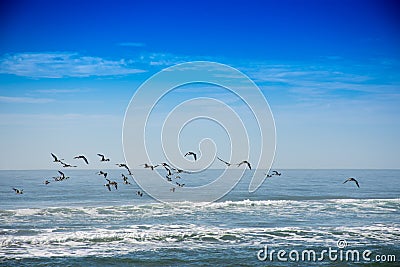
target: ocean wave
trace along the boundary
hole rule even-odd
[[[274,210],[279,209],[289,211],[298,212],[302,210],[307,210],[322,211],[326,212],[339,210],[346,211],[351,211],[375,213],[384,212],[400,212],[400,197],[393,199],[345,199],[311,200],[251,200],[229,201],[209,203],[194,202],[164,203],[150,203],[138,205],[105,206],[103,207],[60,207],[38,208],[29,208],[10,210],[0,210],[0,214],[3,219],[17,220],[19,218],[51,216],[66,217],[82,216],[95,217],[110,217],[122,215],[130,216],[151,216],[158,217],[183,214],[189,214],[195,212],[221,212],[225,211],[234,212],[241,212],[263,210]]]
[[[245,227],[229,228],[214,226],[203,226],[192,224],[180,224],[160,225],[135,225],[120,229],[109,230],[100,228],[83,231],[65,231],[58,232],[54,229],[41,231],[35,235],[14,236],[0,236],[0,256],[8,258],[9,249],[13,249],[13,258],[17,253],[19,257],[32,256],[37,256],[46,251],[50,253],[60,253],[71,256],[87,253],[85,255],[100,253],[112,253],[111,247],[120,253],[125,251],[144,250],[171,247],[193,248],[241,246],[248,247],[257,247],[263,244],[272,244],[276,246],[315,246],[336,246],[337,240],[345,238],[352,246],[368,245],[372,243],[391,243],[399,245],[400,227],[381,224],[362,227],[322,227],[318,228],[306,227]]]

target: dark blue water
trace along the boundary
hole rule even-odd
[[[267,179],[255,193],[249,193],[247,189],[251,173],[249,171],[233,191],[216,203],[200,203],[184,202],[169,204],[160,203],[145,194],[142,198],[136,195],[138,189],[133,180],[131,185],[123,185],[120,170],[109,170],[109,177],[119,182],[118,190],[109,191],[103,185],[105,180],[96,174],[95,170],[70,170],[65,172],[70,178],[61,182],[54,182],[50,178],[58,173],[53,170],[40,171],[0,171],[0,266],[52,266],[56,265],[87,266],[253,266],[319,265],[336,266],[373,264],[377,255],[395,255],[397,263],[381,262],[378,266],[397,265],[400,259],[400,201],[399,170],[282,170],[282,176]],[[302,261],[296,262],[284,262],[275,260],[260,261],[257,257],[258,251],[267,245],[270,249],[291,251],[309,249],[321,251],[330,247],[338,249],[337,240],[345,240],[348,246],[343,249],[371,250],[370,262],[362,259],[358,262],[325,259],[317,262]],[[212,180],[220,171],[208,170],[200,174],[183,175],[181,180],[189,186]],[[356,177],[360,183],[360,189],[353,183],[342,184],[347,177]],[[25,189],[23,195],[14,194],[13,187]],[[147,170],[139,170],[137,174],[145,176]],[[46,185],[42,182],[47,179],[52,183]]]

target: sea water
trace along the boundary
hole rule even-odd
[[[279,266],[293,265],[297,266],[324,265],[328,266],[367,265],[376,263],[376,255],[394,256],[396,261],[387,257],[385,262],[380,262],[379,266],[394,266],[400,262],[400,170],[279,170],[283,175],[266,179],[257,192],[249,193],[248,188],[252,171],[248,170],[235,188],[220,200],[212,203],[189,202],[161,203],[144,193],[142,198],[135,193],[140,189],[130,176],[130,185],[122,184],[121,170],[108,170],[108,178],[118,181],[118,190],[109,191],[104,185],[106,181],[93,170],[64,170],[69,179],[57,183],[50,177],[58,175],[57,170],[13,171],[0,171],[0,265],[5,266]],[[338,241],[345,242],[344,250],[372,251],[368,260],[348,261],[342,258],[332,259],[326,257],[322,260],[298,260],[288,258],[289,252],[294,250],[300,253],[305,250],[321,251],[330,248],[338,250]],[[189,186],[200,185],[211,181],[220,175],[221,170],[207,170],[197,174],[182,174],[179,182]],[[263,261],[265,247],[270,250],[286,250],[286,261],[277,259],[276,253]],[[360,184],[360,189],[352,182],[342,183],[349,177],[356,177]],[[138,170],[133,174],[144,176],[152,170]],[[15,194],[12,187],[25,189],[23,194]],[[51,182],[47,186],[43,183],[46,179]]]

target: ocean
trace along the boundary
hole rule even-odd
[[[266,179],[260,188],[254,193],[247,192],[252,170],[247,170],[244,177],[232,191],[221,199],[212,203],[189,202],[161,203],[145,194],[141,197],[136,194],[140,189],[130,177],[131,184],[122,184],[121,170],[108,170],[108,177],[118,182],[118,189],[109,191],[104,185],[106,179],[96,174],[96,170],[62,170],[71,178],[55,183],[51,177],[58,175],[57,170],[0,171],[0,266],[288,266],[375,266],[400,266],[400,170],[279,170],[283,175]],[[199,174],[182,175],[180,181],[188,186],[211,180],[219,174],[220,170],[207,170]],[[356,177],[360,184],[360,189],[353,182],[343,183],[348,177]],[[145,176],[149,170],[135,170],[135,175]],[[13,187],[23,189],[24,194],[15,194]],[[356,250],[360,258],[350,257]],[[43,182],[47,179],[51,182],[46,186]]]

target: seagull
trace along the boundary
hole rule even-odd
[[[23,194],[23,189],[21,189],[13,188],[13,190],[14,190],[16,194]]]
[[[221,161],[227,165],[228,167],[232,165],[231,163],[225,161],[218,157],[216,158]]]
[[[132,175],[131,171],[128,166],[124,163],[119,163],[121,164],[115,164],[119,167],[122,167],[127,169],[130,176],[131,175]]]
[[[76,167],[78,166],[68,164],[64,162],[60,162],[62,161],[59,162],[63,165],[64,168],[71,167]]]
[[[110,161],[110,159],[109,158],[105,158],[105,156],[101,154],[96,154],[100,157],[101,157],[100,161],[102,162],[106,161]]]
[[[166,167],[170,168],[172,167],[168,164],[164,162],[160,164],[164,167]]]
[[[143,192],[139,191],[137,191],[137,195],[141,197],[143,196]]]
[[[247,164],[247,165],[251,171],[251,166],[249,162],[246,160],[243,161],[237,164],[238,167],[242,165],[243,164]]]
[[[267,178],[271,178],[273,176],[270,174],[264,173],[266,177]]]
[[[187,152],[184,156],[185,157],[189,155],[192,155],[193,156],[195,161],[197,160],[197,156],[196,153],[195,153],[191,151]]]
[[[117,191],[117,184],[118,184],[116,181],[112,181],[108,179],[106,179],[108,182],[108,186],[109,186],[113,185]]]
[[[103,175],[105,179],[107,177],[108,173],[106,172],[100,171],[96,174],[101,175]]]
[[[65,160],[63,159],[58,159],[56,155],[52,153],[51,154],[51,155],[53,158],[54,159],[53,162],[60,162],[61,164],[61,160]]]
[[[281,176],[281,172],[280,174],[279,172],[275,170],[271,172],[274,173],[271,175],[274,175]]]
[[[181,184],[177,182],[175,183],[180,187],[182,187],[186,184]]]
[[[124,184],[132,184],[128,181],[128,177],[123,174],[120,175],[122,175]]]
[[[343,184],[349,181],[351,181],[355,182],[355,183],[359,189],[360,187],[358,181],[354,178],[351,177],[349,178],[345,181],[344,180]]]
[[[75,156],[74,159],[83,159],[84,160],[86,164],[90,164],[89,163],[87,159],[84,155],[78,155],[80,156]]]
[[[170,187],[170,192],[175,192],[175,187],[171,188]]]
[[[61,175],[58,177],[52,177],[56,180],[54,181],[61,181],[69,178],[70,177],[66,176],[65,175],[63,172],[59,171],[57,172]]]
[[[151,170],[155,170],[153,169],[157,167],[160,165],[157,165],[153,166],[155,165],[150,165],[146,163],[142,164],[138,166],[144,166],[144,168],[151,168]]]
[[[45,180],[44,183],[46,185],[50,183],[48,180]]]
[[[110,192],[111,190],[111,188],[109,183],[103,185],[107,187]]]
[[[180,169],[174,169],[176,173],[190,173],[190,172]]]
[[[169,176],[173,175],[171,171],[171,169],[167,168],[169,167],[164,166],[165,170],[168,172],[167,176]]]

